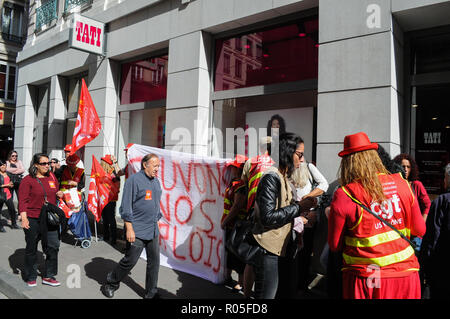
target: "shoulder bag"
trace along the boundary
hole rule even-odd
[[[47,215],[47,222],[49,226],[58,226],[62,223],[61,222],[59,215],[56,213],[54,209],[50,208],[50,205],[56,206],[47,201],[47,195],[44,187],[41,182],[38,178],[36,178],[39,183],[42,187],[44,191],[44,203],[42,208],[41,213],[44,208]]]

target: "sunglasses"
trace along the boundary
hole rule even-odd
[[[11,157],[17,157],[19,155],[11,155]]]
[[[302,159],[304,155],[304,153],[300,152],[295,152],[295,154],[300,158],[298,159]]]
[[[38,163],[38,165],[43,166],[49,165],[51,163],[47,162],[41,162],[43,163]]]

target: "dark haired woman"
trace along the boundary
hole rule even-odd
[[[267,130],[267,136],[273,136],[274,134],[279,136],[282,134],[286,133],[286,128],[285,121],[280,115],[276,114],[271,117],[272,118],[268,121]]]
[[[60,240],[59,228],[48,226],[46,234],[41,230],[43,229],[40,218],[41,214],[41,209],[44,203],[45,196],[48,202],[56,206],[56,197],[62,197],[62,192],[59,191],[59,184],[54,174],[49,171],[49,159],[47,155],[41,153],[34,155],[29,170],[29,174],[22,181],[19,188],[19,193],[20,199],[18,207],[22,220],[22,228],[24,229],[26,245],[25,252],[25,279],[29,287],[36,287],[37,271],[37,243],[42,239],[42,249],[46,256],[45,266],[43,274],[43,279],[42,283],[51,286],[59,286],[60,284],[55,278],[58,268],[58,255]]]
[[[299,168],[303,154],[300,148],[304,141],[298,136],[291,133],[285,133],[280,136],[279,145],[279,156],[277,165],[270,168],[264,173],[257,190],[255,209],[255,221],[254,238],[261,248],[262,252],[255,265],[255,298],[274,299],[277,292],[279,281],[279,262],[281,258],[289,258],[293,261],[297,246],[294,241],[292,233],[294,218],[299,217],[301,212],[309,210],[315,205],[316,200],[309,197],[299,202],[295,202],[293,191],[288,180],[295,168]],[[303,217],[302,222],[307,223],[307,219]]]
[[[0,192],[2,193],[0,197],[0,212],[2,211],[3,205],[5,202],[8,209],[10,215],[11,221],[11,228],[15,229],[19,229],[19,226],[17,226],[16,221],[17,214],[13,203],[12,194],[12,190],[14,186],[10,179],[9,175],[6,171],[6,162],[0,159]],[[4,226],[0,222],[0,232],[5,232]]]
[[[22,175],[25,171],[25,169],[22,163],[18,158],[18,153],[14,150],[13,150],[8,153],[6,164],[7,164],[6,170],[10,175],[14,186],[11,190],[11,194],[13,195],[13,191],[17,192],[15,193],[18,198],[19,186],[22,179]]]
[[[414,159],[408,154],[403,153],[398,155],[394,159],[394,161],[402,166],[405,172],[405,176],[407,180],[408,180],[415,195],[418,200],[421,212],[425,222],[431,205],[431,201],[423,184],[419,180],[419,172],[418,167]]]

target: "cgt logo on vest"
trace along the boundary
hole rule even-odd
[[[372,203],[370,207],[372,211],[383,218],[388,220],[392,218],[395,210],[396,214],[401,212],[400,204],[399,206],[400,199],[396,193],[392,197],[387,200],[382,202],[381,204],[377,202]]]

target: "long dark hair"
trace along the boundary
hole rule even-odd
[[[296,150],[300,144],[304,143],[303,139],[298,135],[290,132],[280,135],[279,144],[279,154],[278,165],[280,170],[286,173],[289,178],[295,169],[293,160],[293,156]]]
[[[411,170],[409,175],[408,177],[408,181],[414,181],[419,179],[419,171],[418,166],[416,162],[413,158],[413,157],[408,154],[404,153],[397,155],[394,159],[395,162],[401,165],[403,159],[405,159],[409,161],[411,166]]]
[[[267,136],[272,136],[272,131],[271,133],[272,127],[272,123],[274,120],[278,120],[280,126],[279,129],[279,135],[286,133],[286,129],[285,120],[278,114],[274,114],[268,122],[267,127]]]
[[[34,178],[38,177],[37,176],[37,169],[35,165],[38,164],[39,164],[41,158],[44,157],[48,158],[48,155],[44,153],[38,153],[34,155],[31,161],[30,166],[28,170],[30,176]],[[46,175],[44,176],[49,176],[50,174],[50,169],[49,169]]]
[[[405,172],[400,164],[391,159],[391,158],[388,152],[379,144],[378,147],[377,152],[382,162],[385,167],[391,174],[400,173],[401,173],[404,178],[405,178]]]

